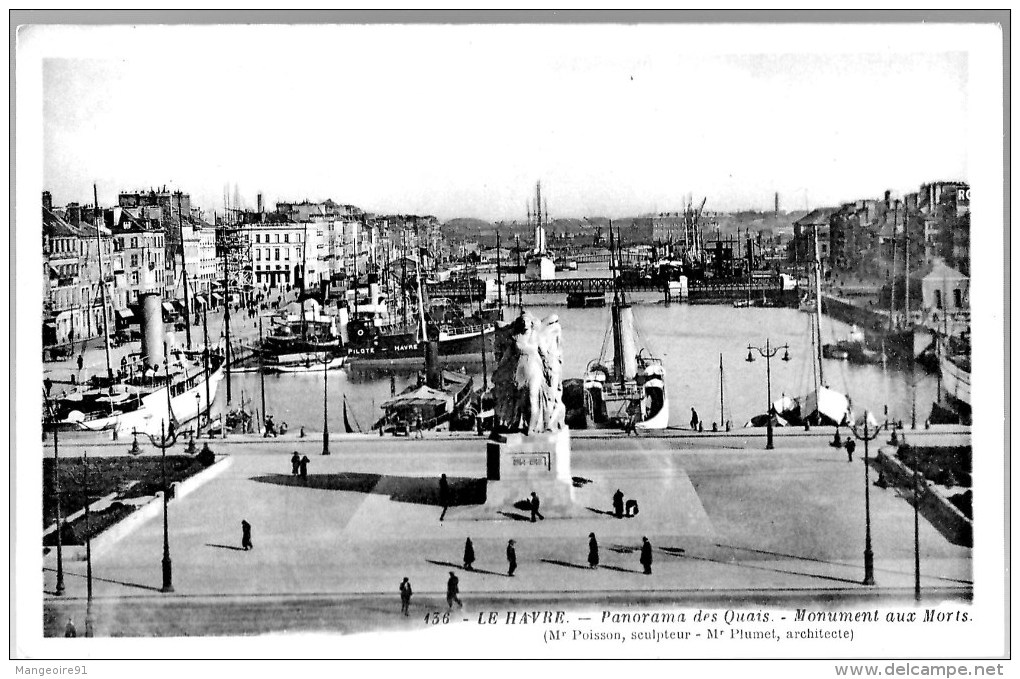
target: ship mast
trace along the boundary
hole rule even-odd
[[[95,226],[98,258],[101,300],[104,335],[105,356],[107,365],[107,375],[112,387],[113,374],[111,362],[109,330],[108,322],[105,279],[103,268],[102,253],[102,244],[99,231],[100,227],[98,215],[98,198],[96,185],[94,182],[94,220]]]
[[[814,254],[814,261],[813,265],[815,282],[815,320],[817,340],[816,344],[817,378],[815,384],[816,410],[818,410],[820,420],[820,410],[819,395],[820,387],[824,382],[822,355],[821,321],[822,315],[821,274],[821,267],[817,229],[817,225],[812,226],[812,235]]]

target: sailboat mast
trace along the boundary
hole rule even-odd
[[[184,291],[184,308],[186,320],[186,338],[188,349],[192,350],[192,342],[191,323],[188,282],[186,264],[186,256],[183,235],[184,216],[181,197],[179,200],[178,208],[179,218],[179,227],[180,249],[182,268],[182,276]],[[171,197],[171,214],[172,212],[172,195]]]
[[[260,386],[262,417],[263,423],[267,422],[266,400],[265,387],[265,372],[262,364],[264,355],[261,350],[259,353],[259,364]],[[259,343],[261,348],[263,342],[263,324],[261,314],[259,320]]]
[[[224,295],[224,323],[226,343],[224,358],[225,362],[226,381],[227,391],[227,406],[231,403],[232,398],[231,383],[230,354],[231,352],[230,339],[230,322],[229,307],[230,303],[229,290],[229,279],[228,256],[229,241],[227,237],[226,230],[224,230],[223,235]],[[225,419],[223,425],[224,434],[226,430]]]
[[[418,308],[420,324],[421,342],[427,342],[428,338],[426,320],[424,308],[425,302],[424,298],[421,263],[418,261],[416,269],[418,300]]]
[[[301,315],[302,340],[307,340],[305,312],[306,287],[307,269],[306,270],[308,245],[307,238],[307,220],[303,226],[302,249],[301,285],[300,289],[301,301],[300,303]]]
[[[817,342],[816,348],[817,352],[818,379],[815,386],[816,396],[816,407],[817,405],[817,397],[820,385],[824,383],[824,378],[822,360],[821,326],[822,314],[821,273],[821,265],[818,240],[817,225],[812,226],[812,234],[814,254],[815,290],[815,296],[816,300],[815,311]]]
[[[908,327],[912,325],[910,322],[910,282],[909,277],[910,265],[909,241],[907,215],[907,205],[905,199],[903,202],[903,215],[905,278],[904,287],[904,294],[905,298],[904,305],[905,312],[904,315],[905,321]],[[911,352],[913,355],[913,348],[911,345]]]
[[[102,259],[102,244],[99,231],[100,227],[98,215],[98,202],[97,187],[94,182],[94,220],[95,226],[98,257],[101,302],[103,323],[105,355],[107,366],[107,375],[112,384],[113,374],[111,360],[109,330],[107,308],[105,278]]]
[[[894,218],[893,231],[891,241],[892,241],[893,257],[890,281],[890,294],[889,317],[888,328],[891,332],[894,325],[895,283],[897,264],[897,241],[895,231],[895,216]]]
[[[206,411],[211,414],[210,374],[210,363],[207,310],[209,302],[208,297],[202,306],[203,316],[204,349],[203,351],[206,400]]]
[[[501,321],[503,317],[502,311],[503,307],[503,287],[501,265],[501,256],[500,249],[501,249],[500,234],[498,228],[496,232],[497,262],[497,270],[498,300],[500,319]]]
[[[483,310],[483,301],[485,297],[484,285],[479,300],[478,304],[479,312],[479,319],[481,326],[481,353],[483,373],[483,392],[488,389],[487,376],[487,363],[485,339],[485,320]]]

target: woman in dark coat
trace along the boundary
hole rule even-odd
[[[597,568],[599,564],[599,547],[594,533],[589,533],[589,545],[588,562],[590,568]]]
[[[242,550],[247,551],[253,548],[251,536],[251,526],[246,520],[242,520],[241,524],[242,528]]]
[[[643,542],[641,550],[640,562],[644,569],[644,574],[651,574],[652,558],[652,547],[647,537],[643,537]]]
[[[464,550],[464,568],[467,570],[473,570],[473,564],[475,557],[473,546],[471,539],[467,537]]]
[[[515,541],[511,539],[507,543],[506,553],[508,564],[508,576],[514,576],[517,565],[515,546]]]

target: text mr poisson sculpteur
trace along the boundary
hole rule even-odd
[[[557,431],[564,428],[565,410],[562,400],[562,362],[561,329],[557,315],[552,315],[540,320],[523,310],[521,314],[508,326],[497,331],[495,338],[496,367],[492,376],[495,414],[501,429],[529,434]]]

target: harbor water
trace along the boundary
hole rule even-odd
[[[670,407],[670,427],[688,427],[693,407],[708,430],[713,422],[731,421],[736,428],[767,409],[766,361],[753,349],[754,362],[747,362],[748,344],[765,347],[767,339],[773,348],[788,344],[789,361],[782,361],[785,351],[780,349],[771,361],[771,391],[774,402],[784,395],[798,397],[811,392],[814,382],[811,333],[812,315],[794,309],[738,308],[726,305],[665,304],[652,293],[632,300],[639,347],[663,361]],[[822,362],[824,384],[850,397],[855,414],[870,409],[879,422],[885,419],[910,421],[914,385],[918,424],[925,420],[937,395],[937,377],[917,368],[912,379],[909,369],[899,365],[858,365],[827,359]],[[330,432],[343,432],[343,401],[346,397],[352,425],[366,432],[381,415],[381,404],[391,397],[391,383],[398,393],[418,378],[414,368],[369,370],[351,366],[329,372],[326,396]],[[567,309],[564,297],[536,296],[523,299],[528,312],[540,317],[556,314],[561,324],[564,352],[563,378],[581,377],[588,363],[601,357],[605,364],[612,365],[611,308]],[[324,374],[310,373],[265,375],[266,410],[278,423],[286,422],[290,430],[321,431],[323,426]],[[249,409],[261,411],[261,383],[257,372],[232,375],[232,408],[244,401]],[[847,337],[851,327],[823,316],[823,343]],[[482,384],[481,356],[476,363],[446,363],[446,370],[464,371],[476,376],[475,385]],[[226,383],[221,383],[214,410],[220,410],[226,402]],[[507,321],[519,311],[515,305],[505,309]]]

